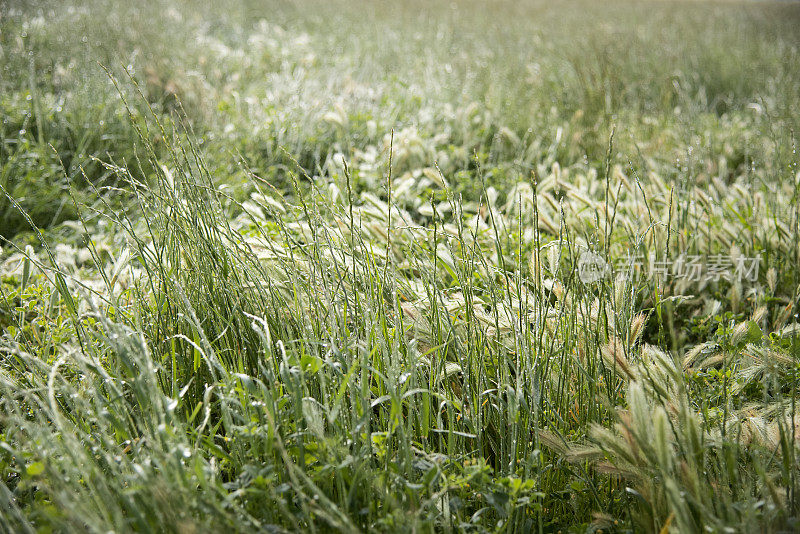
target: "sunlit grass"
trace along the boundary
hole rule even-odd
[[[449,4],[267,4],[232,2],[214,14],[155,1],[144,7],[98,2],[103,23],[84,8],[2,8],[3,80],[0,324],[0,528],[10,531],[498,531],[776,531],[797,528],[797,365],[800,172],[793,131],[800,92],[796,7],[779,4],[621,2],[602,9],[594,4],[470,3]],[[705,267],[758,258],[760,269],[752,281],[729,272],[706,279],[647,276],[651,261],[670,267],[694,255]],[[596,281],[587,281],[578,265],[585,252],[618,269]],[[639,258],[638,277],[621,276],[625,258]]]

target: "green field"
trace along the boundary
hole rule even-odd
[[[226,0],[213,7],[190,0],[0,2],[0,532],[517,532],[788,532],[800,529],[800,160],[800,3],[759,1],[484,1]]]

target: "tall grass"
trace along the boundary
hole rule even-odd
[[[4,246],[0,346],[0,525],[6,531],[476,531],[480,532],[782,530],[797,528],[797,420],[798,163],[790,133],[758,129],[790,125],[795,79],[788,68],[773,88],[760,76],[742,81],[726,75],[729,59],[707,59],[719,72],[684,66],[680,54],[726,32],[718,28],[684,44],[677,38],[682,16],[660,36],[618,28],[627,40],[582,46],[559,52],[561,29],[540,40],[547,82],[524,83],[514,74],[525,57],[523,20],[553,21],[561,12],[527,5],[502,7],[508,27],[474,44],[474,20],[490,8],[473,4],[449,14],[457,30],[440,37],[424,25],[417,35],[378,34],[415,28],[411,9],[390,8],[402,23],[388,23],[375,11],[347,19],[358,33],[330,30],[353,10],[318,20],[279,10],[292,32],[265,23],[254,29],[244,54],[233,15],[219,22],[231,43],[205,34],[213,68],[270,73],[267,97],[251,78],[229,93],[208,73],[209,88],[188,90],[187,111],[152,96],[158,80],[109,76],[130,151],[97,156],[64,171],[73,223],[43,232],[16,191],[0,182],[7,204],[32,230]],[[684,254],[760,257],[763,268],[756,282],[610,277],[588,284],[579,277],[578,258],[589,249],[614,265],[628,254],[673,260]],[[666,84],[652,86],[632,73],[636,60],[622,49],[635,32],[643,42],[670,42],[682,72],[668,85],[654,55],[649,73]],[[768,57],[798,57],[790,36],[753,37],[737,9],[725,15],[759,43],[731,49],[742,60],[775,38],[786,47]],[[345,84],[344,72],[379,92],[369,107],[369,87],[349,102],[313,96],[330,82]],[[356,55],[322,55],[322,50],[352,40],[374,63],[355,69]],[[449,64],[467,94],[434,67],[450,59],[444,48],[464,51]],[[389,65],[419,77],[418,86],[380,72]],[[743,105],[765,90],[761,116]],[[219,99],[220,118],[210,117],[202,99]],[[583,25],[596,12],[562,11]],[[533,132],[520,116],[528,113],[541,121]],[[686,12],[711,16],[704,6],[685,5]]]

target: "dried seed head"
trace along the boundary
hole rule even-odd
[[[553,246],[548,249],[548,260],[551,273],[556,273],[558,265],[561,248],[560,243],[558,247]]]
[[[729,301],[730,299],[731,308],[734,313],[738,312],[741,301],[741,283],[737,281],[737,282],[732,285],[728,293]]]
[[[568,448],[563,439],[558,436],[553,432],[544,428],[538,430],[538,436],[540,444],[558,453],[563,455],[568,452]]]
[[[607,366],[618,368],[627,378],[632,379],[636,376],[625,354],[623,343],[618,337],[612,337],[609,342],[602,346],[601,351],[601,355]]]
[[[737,325],[733,330],[730,341],[731,341],[731,344],[735,346],[740,344],[744,340],[747,333],[749,329],[749,322],[742,322]]]
[[[647,314],[641,313],[634,317],[631,323],[629,339],[629,345],[634,345],[639,339],[643,331],[644,326],[647,318]]]
[[[704,343],[693,346],[685,355],[683,362],[683,369],[689,369],[697,361],[702,351],[706,348],[706,344]]]
[[[614,287],[614,304],[617,310],[621,310],[624,309],[625,297],[628,292],[627,276],[623,273],[619,273],[615,278]]]
[[[767,315],[767,307],[762,305],[754,311],[751,320],[757,324],[761,325],[761,323]]]
[[[530,275],[537,287],[541,284],[542,280],[542,276],[540,258],[540,254],[539,250],[534,250],[531,255],[529,263],[529,267]]]
[[[657,407],[653,416],[655,431],[654,439],[653,443],[661,469],[668,473],[672,468],[672,448],[669,437],[668,428],[668,417],[665,410],[661,407]]]
[[[770,290],[770,292],[774,294],[777,284],[777,272],[775,268],[771,267],[767,272],[766,278],[767,280],[767,284]]]

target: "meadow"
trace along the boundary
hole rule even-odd
[[[226,0],[214,6],[192,0],[53,2],[0,1],[0,532],[656,532],[788,532],[800,529],[800,165],[796,138],[800,121],[800,4],[792,2],[663,0],[477,1]]]

